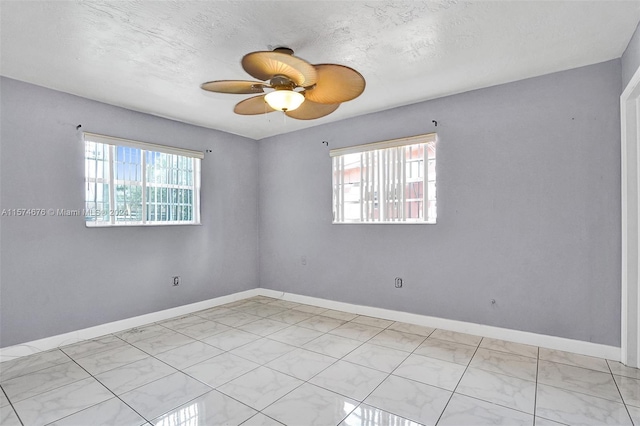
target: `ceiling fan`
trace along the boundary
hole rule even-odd
[[[282,111],[289,117],[302,120],[310,120],[325,116],[335,111],[342,103],[357,98],[365,89],[365,80],[360,73],[349,67],[336,64],[323,64],[313,65],[293,55],[293,50],[282,46],[271,51],[260,51],[249,53],[242,58],[241,63],[246,72],[260,81],[230,80],[220,80],[203,83],[200,88],[212,92],[236,94],[245,94],[264,93],[266,89],[274,89],[265,94],[248,98],[235,105],[234,112],[243,115],[254,115],[278,111]]]

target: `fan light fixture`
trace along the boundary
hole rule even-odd
[[[286,112],[295,110],[304,102],[305,98],[301,93],[291,90],[276,90],[265,95],[265,100],[273,110]]]
[[[247,98],[235,104],[234,113],[242,115],[257,115],[280,111],[289,117],[300,120],[318,119],[334,112],[342,103],[357,98],[365,88],[365,78],[354,69],[338,64],[320,64],[314,65],[293,55],[293,49],[279,46],[272,51],[258,51],[249,53],[242,58],[241,63],[243,69],[250,75],[260,81],[236,80],[216,80],[203,83],[201,88],[210,92],[236,94],[258,94]],[[266,93],[265,89],[271,89]]]

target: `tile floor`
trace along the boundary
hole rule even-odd
[[[506,424],[546,426],[559,425],[640,425],[640,371],[607,360],[348,313],[259,296],[172,319],[2,363],[0,367],[0,425],[14,425],[206,425],[375,426]]]

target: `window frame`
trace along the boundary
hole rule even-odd
[[[329,152],[332,162],[332,224],[341,225],[355,224],[359,225],[428,224],[437,224],[436,176],[436,149],[438,141],[437,132],[420,135],[334,149]],[[345,219],[345,174],[344,160],[346,155],[360,154],[360,176],[360,180],[354,183],[360,187],[360,196],[356,204],[360,207],[360,219]],[[405,150],[393,149],[423,144],[422,171],[422,179],[417,181],[422,183],[422,199],[410,199],[405,196],[405,189],[408,182],[406,165],[410,162],[406,157],[401,157],[400,152],[406,154]],[[412,202],[418,201],[422,203],[422,218],[406,218],[407,201]],[[388,214],[389,205],[402,212],[402,218],[396,214]],[[433,147],[433,158],[428,155],[428,147],[431,143]],[[429,163],[433,161],[433,173],[429,172]],[[366,207],[369,203],[381,204],[377,207]],[[433,212],[429,209],[431,201],[434,205]],[[429,196],[431,184],[433,186],[432,197]],[[371,167],[379,172],[368,172]],[[375,217],[376,208],[379,218]],[[381,173],[379,169],[387,169]],[[386,150],[381,156],[382,150]]]
[[[83,132],[83,140],[85,151],[85,165],[84,180],[85,188],[84,205],[85,227],[90,228],[98,228],[144,226],[201,225],[201,162],[204,158],[203,152],[109,136],[87,132]],[[192,190],[191,203],[191,220],[147,221],[147,191],[151,188],[184,189]],[[147,182],[147,153],[158,153],[183,157],[191,159],[192,185],[187,185],[163,183],[157,184]],[[116,220],[116,186],[123,183],[129,186],[139,186],[141,190],[141,220]],[[140,167],[140,180],[119,179],[115,176],[116,150],[121,147],[140,150],[140,158],[138,163]],[[86,217],[93,211],[89,207],[86,192],[89,184],[97,186],[101,184],[108,184],[109,189],[108,200],[108,212],[109,220],[97,221],[87,221]],[[108,160],[104,166],[109,167],[105,177],[90,177],[87,171],[89,160],[86,153],[88,142],[106,145],[108,152]]]

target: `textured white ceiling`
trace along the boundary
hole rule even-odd
[[[119,106],[258,139],[332,121],[484,87],[621,57],[640,19],[640,1],[519,1],[499,2],[477,1],[193,1],[0,1],[0,74],[5,76]],[[260,116],[238,116],[232,112],[234,104],[250,95],[211,94],[198,88],[202,82],[219,79],[251,79],[240,67],[241,56],[252,51],[269,49],[286,45],[311,63],[339,63],[358,69],[367,80],[366,90],[358,99],[345,103],[334,113],[320,120],[297,121],[276,113]]]

